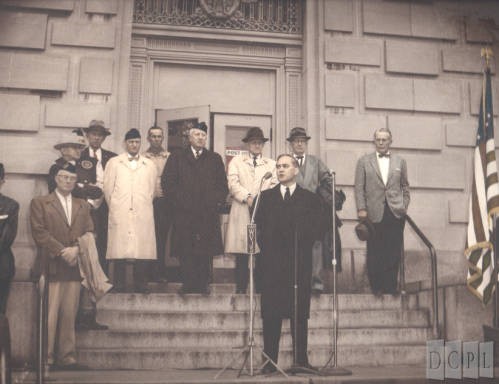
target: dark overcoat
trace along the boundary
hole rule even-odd
[[[195,159],[190,147],[183,150],[173,153],[168,160],[163,172],[161,181],[163,190],[168,201],[172,202],[174,213],[174,220],[172,246],[173,256],[178,257],[188,254],[196,254],[210,256],[218,255],[223,253],[219,212],[219,208],[224,202],[228,193],[227,179],[223,162],[220,155],[204,148],[199,159]]]
[[[261,248],[262,275],[261,311],[262,317],[273,317],[288,318],[293,316],[294,300],[294,280],[295,238],[297,246],[298,273],[297,277],[298,285],[298,318],[309,317],[310,307],[312,256],[312,246],[315,241],[323,238],[325,229],[325,218],[319,198],[316,194],[297,186],[289,201],[284,202],[279,185],[262,193],[255,220],[257,225],[258,243]]]
[[[14,200],[4,195],[0,194],[0,280],[9,280],[15,275],[15,270],[14,257],[11,248],[17,233],[18,222],[19,204]]]

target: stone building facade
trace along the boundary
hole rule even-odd
[[[311,134],[310,151],[322,157],[337,174],[337,183],[348,195],[341,215],[345,222],[342,232],[345,261],[342,279],[345,286],[361,279],[366,251],[353,232],[356,215],[353,194],[354,164],[361,155],[372,150],[371,136],[376,128],[387,127],[394,133],[394,149],[407,159],[412,193],[410,214],[438,249],[440,283],[456,287],[444,295],[457,313],[466,305],[487,320],[491,311],[481,309],[464,287],[466,265],[463,253],[472,170],[472,152],[476,131],[483,65],[479,49],[490,45],[499,56],[499,4],[490,1],[274,0],[207,1],[203,0],[160,1],[140,0],[0,0],[0,160],[6,167],[8,180],[2,192],[16,198],[21,204],[19,233],[15,245],[18,284],[12,294],[22,298],[34,294],[28,277],[36,252],[29,229],[27,214],[31,198],[46,192],[45,174],[57,155],[52,146],[67,130],[87,126],[91,118],[103,119],[112,131],[104,146],[119,152],[124,133],[134,126],[144,133],[154,122],[171,130],[176,121],[195,119],[211,122],[210,146],[225,154],[248,126],[261,126],[273,138],[267,147],[271,157],[288,150],[285,139],[292,126],[305,125]],[[421,243],[408,228],[404,244],[408,251],[407,280],[429,279],[429,271]],[[449,321],[448,334],[459,338],[476,334],[476,327]],[[499,112],[499,83],[494,79],[494,107]]]

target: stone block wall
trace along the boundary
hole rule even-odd
[[[387,126],[393,133],[393,151],[407,159],[412,201],[408,213],[431,241],[437,250],[439,284],[447,295],[441,295],[440,306],[443,336],[451,339],[480,340],[482,333],[482,324],[491,324],[491,306],[484,308],[465,287],[467,265],[464,255],[468,217],[468,202],[472,179],[472,156],[475,143],[484,66],[480,49],[487,45],[499,56],[499,3],[487,1],[451,1],[324,0],[317,4],[317,28],[308,27],[307,33],[313,35],[306,41],[316,41],[317,51],[315,65],[319,73],[317,85],[320,110],[316,119],[308,118],[309,126],[319,127],[314,134],[319,136],[319,152],[336,174],[337,183],[348,195],[341,214],[344,224],[341,229],[343,252],[353,260],[365,258],[365,245],[355,237],[356,211],[353,187],[356,161],[363,155],[374,150],[372,140],[375,129]],[[427,280],[431,277],[429,257],[424,251],[425,247],[411,229],[405,228],[406,281]],[[499,114],[499,81],[496,77],[497,60],[492,60],[494,113]],[[347,264],[342,274],[354,275]],[[499,131],[496,118],[496,144]],[[430,300],[420,304],[431,306]]]
[[[29,227],[29,202],[35,196],[46,193],[45,175],[53,162],[60,154],[52,147],[61,137],[75,128],[86,127],[92,118],[102,119],[113,133],[104,144],[108,148],[119,151],[119,144],[126,129],[126,112],[133,1],[103,0],[0,0],[0,162],[4,163],[7,173],[7,181],[1,192],[17,199],[21,205],[19,230],[14,249],[17,268],[16,281],[29,279],[29,272],[35,253]]]
[[[345,222],[342,232],[344,248],[364,248],[352,232],[356,217],[353,189],[355,166],[358,157],[374,150],[372,140],[374,129],[387,126],[393,133],[393,150],[407,159],[412,198],[409,213],[439,250],[454,251],[454,258],[464,249],[467,218],[467,203],[472,175],[472,153],[475,139],[481,91],[483,63],[479,52],[484,45],[491,46],[499,55],[499,4],[486,1],[469,1],[455,2],[441,1],[325,0],[318,5],[318,64],[323,87],[319,126],[320,153],[337,175],[337,184],[347,192],[347,201],[341,215]],[[405,248],[417,250],[424,247],[415,236],[407,234]],[[495,114],[499,111],[499,80],[493,79]],[[486,15],[496,19],[485,24],[482,20]],[[496,72],[496,63],[492,61],[492,73]]]

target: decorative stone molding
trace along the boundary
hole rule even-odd
[[[302,27],[303,5],[302,0],[185,0],[181,3],[173,0],[135,0],[134,7],[133,22],[139,24],[154,24],[180,26],[210,28],[286,34],[302,34]]]

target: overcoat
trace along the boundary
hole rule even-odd
[[[253,159],[247,154],[243,154],[234,157],[229,164],[228,171],[228,181],[229,191],[232,198],[232,202],[225,239],[225,253],[247,253],[247,226],[250,222],[250,215],[249,208],[245,201],[250,193],[255,198],[258,192],[263,176],[268,172],[272,172],[272,177],[264,181],[262,185],[262,191],[274,187],[278,182],[276,176],[275,166],[276,162],[272,159],[262,157],[257,160],[256,168],[253,164]]]
[[[39,258],[37,258],[35,266],[35,272],[40,272],[41,268],[48,266],[48,271],[51,281],[81,281],[78,266],[69,266],[59,255],[62,249],[66,247],[75,246],[79,237],[88,232],[92,232],[94,228],[90,213],[90,206],[86,201],[72,197],[72,211],[71,226],[67,221],[65,213],[60,201],[54,191],[46,196],[37,197],[32,200],[30,208],[30,220],[33,239],[40,249]]]
[[[126,152],[109,160],[104,171],[104,193],[109,209],[108,236],[108,244],[106,256],[107,260],[120,259],[156,259],[156,246],[153,210],[153,198],[157,174],[156,167],[152,161],[143,156],[139,157],[136,170],[132,168]]]
[[[262,192],[260,203],[256,216],[258,243],[261,249],[262,277],[261,310],[262,317],[274,317],[287,318],[292,316],[294,307],[295,247],[295,240],[297,245],[296,252],[298,267],[297,271],[298,291],[298,318],[309,317],[311,288],[312,246],[314,241],[322,239],[324,235],[326,217],[321,207],[320,199],[316,194],[297,186],[289,201],[285,202],[280,191],[280,184],[272,189]]]
[[[172,154],[167,161],[162,177],[162,186],[166,199],[171,202],[174,212],[174,220],[172,246],[173,256],[178,257],[188,254],[197,254],[211,256],[223,253],[219,212],[219,206],[224,203],[228,193],[227,180],[223,162],[220,155],[204,148],[199,159],[195,159],[190,146]]]
[[[14,276],[15,268],[14,258],[11,247],[17,234],[18,221],[19,205],[16,201],[0,193],[0,280],[9,280]]]

